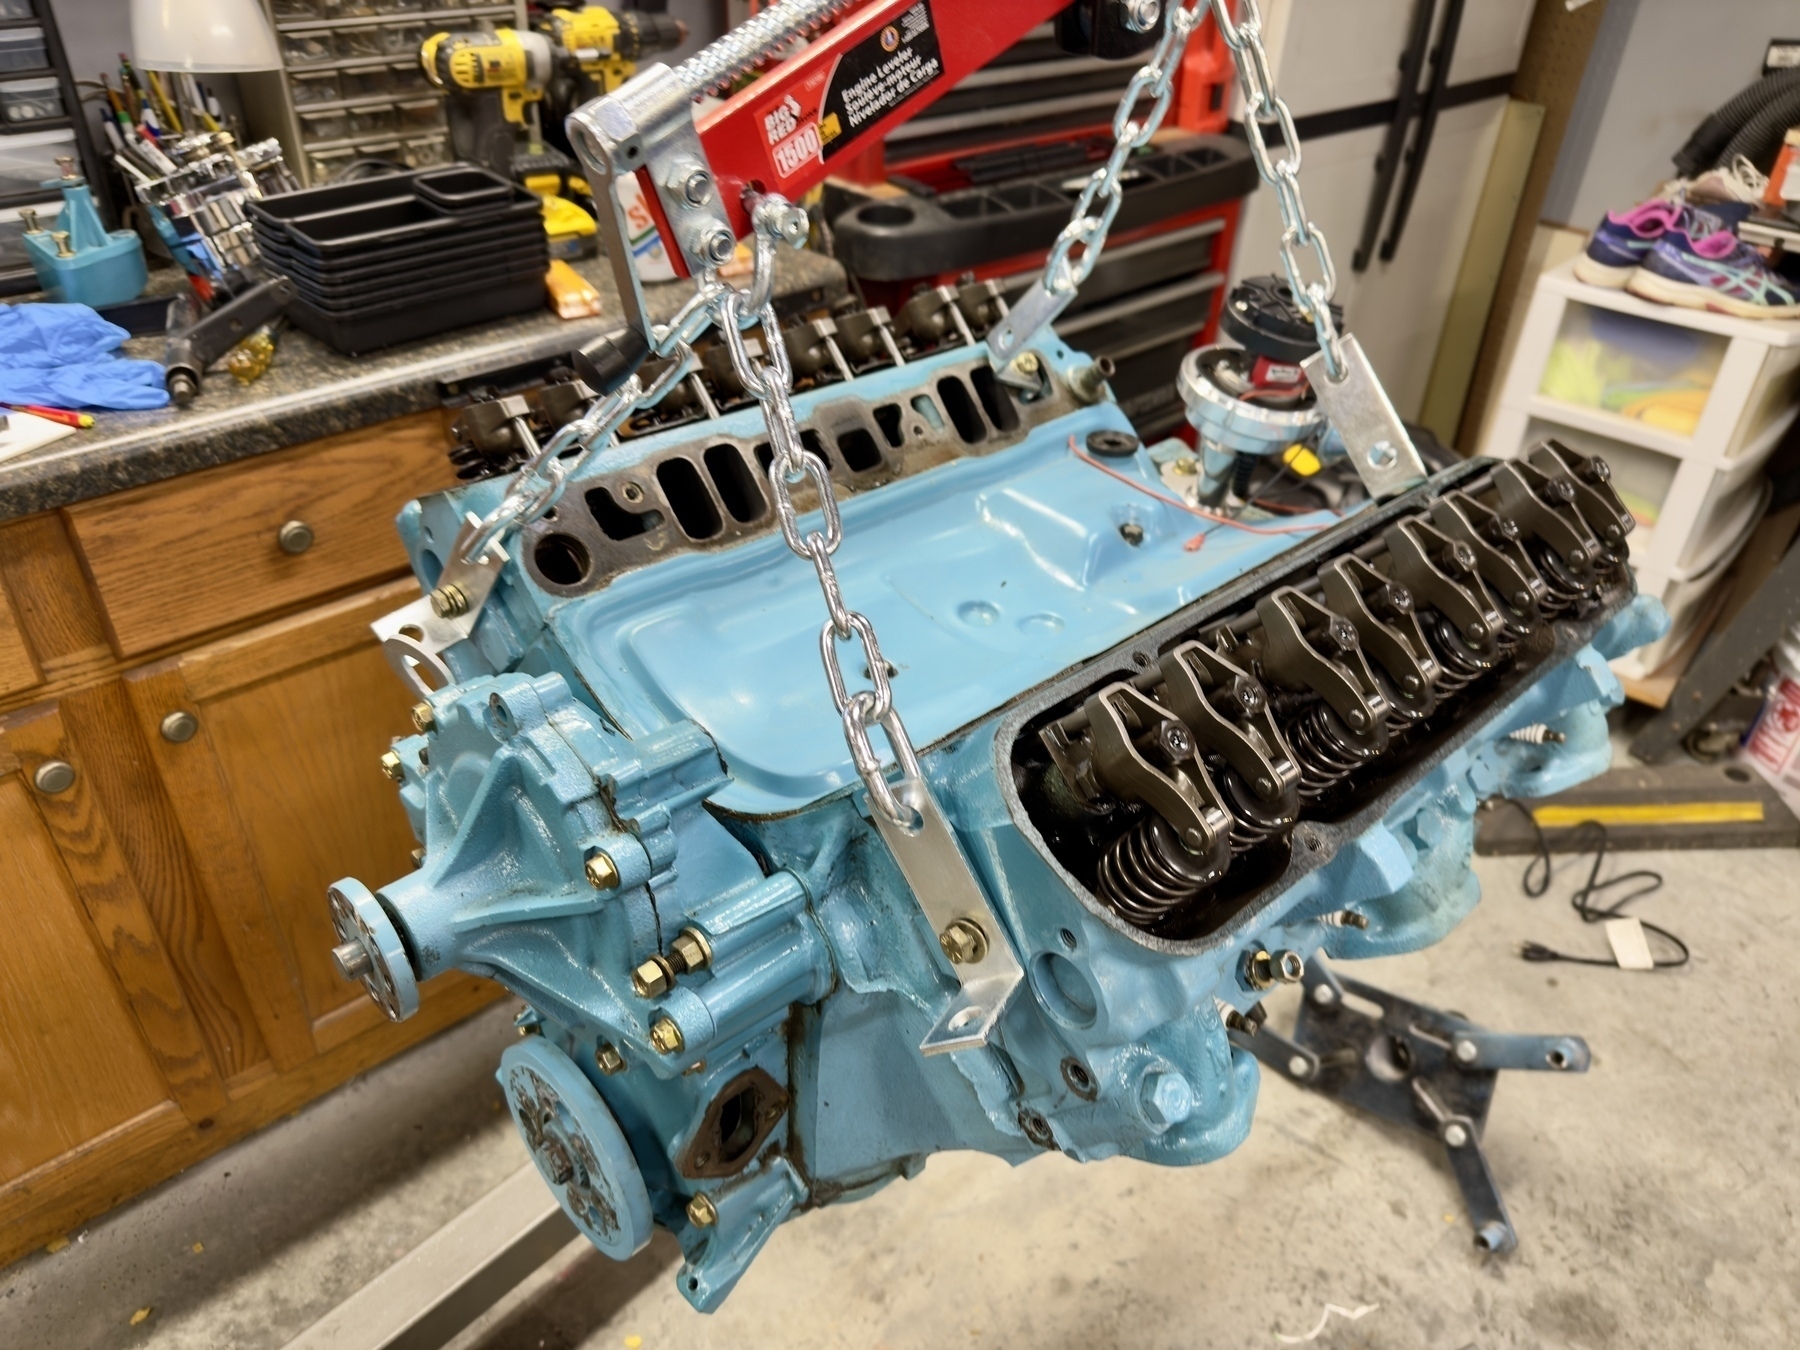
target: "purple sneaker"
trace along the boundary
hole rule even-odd
[[[1614,289],[1623,288],[1664,232],[1677,226],[1688,209],[1682,203],[1654,197],[1625,213],[1609,212],[1589,240],[1584,254],[1576,259],[1574,275],[1587,284]]]
[[[1630,293],[1654,301],[1752,319],[1787,319],[1800,317],[1800,291],[1771,269],[1762,255],[1727,230],[1717,230],[1697,239],[1683,228],[1671,227],[1665,230],[1626,285]]]

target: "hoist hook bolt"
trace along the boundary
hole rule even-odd
[[[1273,953],[1260,949],[1248,957],[1245,970],[1247,981],[1256,990],[1268,989],[1278,983],[1297,983],[1303,979],[1305,971],[1304,961],[1300,954],[1287,948]]]
[[[1162,6],[1159,0],[1124,0],[1123,9],[1124,27],[1129,31],[1140,34],[1149,33],[1154,29],[1162,16]]]
[[[1445,1144],[1454,1149],[1459,1149],[1469,1144],[1470,1136],[1466,1127],[1458,1122],[1453,1121],[1443,1126],[1442,1137]]]
[[[385,776],[394,782],[399,783],[403,782],[405,778],[405,771],[403,763],[398,753],[391,749],[382,754],[379,760],[380,767]]]
[[[715,1205],[706,1194],[697,1194],[691,1198],[686,1207],[686,1212],[690,1222],[697,1227],[710,1227],[717,1222],[718,1215]]]
[[[702,246],[703,256],[716,265],[721,265],[731,259],[736,247],[736,239],[728,229],[720,228],[709,233],[704,240]]]
[[[1455,1042],[1453,1048],[1453,1056],[1459,1063],[1472,1064],[1479,1058],[1479,1047],[1472,1041],[1463,1039]]]
[[[436,728],[435,713],[429,702],[421,701],[414,704],[410,712],[411,720],[417,731],[423,734],[433,732]]]
[[[676,1023],[666,1016],[659,1016],[652,1024],[649,1037],[651,1045],[662,1055],[672,1055],[684,1049],[684,1039],[680,1030]]]
[[[939,936],[940,946],[948,960],[955,964],[978,964],[986,957],[988,950],[988,938],[982,928],[972,920],[964,918],[952,921]]]
[[[617,866],[605,851],[597,851],[584,862],[584,872],[587,879],[594,888],[602,890],[609,890],[617,887],[621,879]]]
[[[429,598],[431,610],[440,618],[447,619],[463,615],[469,609],[469,600],[467,594],[461,586],[455,583],[449,583],[432,590]]]

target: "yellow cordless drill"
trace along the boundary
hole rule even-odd
[[[632,11],[616,14],[595,5],[579,10],[553,9],[539,31],[500,28],[493,31],[438,32],[423,42],[419,59],[430,81],[449,93],[447,113],[455,157],[511,177],[519,141],[527,130],[527,110],[552,92],[551,114],[567,114],[561,104],[571,98],[577,102],[615,89],[633,74],[638,57],[676,47],[686,36],[685,25],[667,15]]]

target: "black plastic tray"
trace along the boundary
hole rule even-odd
[[[359,270],[379,271],[430,263],[434,259],[459,250],[502,247],[545,234],[541,214],[529,219],[508,217],[477,224],[472,222],[453,232],[438,232],[342,254],[322,254],[295,245],[291,240],[257,225],[257,241],[264,255],[287,265],[299,264],[319,272],[340,275]]]
[[[524,263],[535,258],[539,266],[549,266],[549,241],[541,229],[520,238],[479,241],[404,261],[353,266],[320,266],[316,259],[272,248],[263,249],[263,259],[276,271],[290,276],[303,292],[331,293],[355,286],[386,286],[403,277],[435,277],[452,284],[471,268],[483,268],[502,259]]]
[[[332,263],[429,250],[480,229],[542,228],[541,201],[535,194],[481,168],[460,164],[292,193],[246,204],[260,242]]]
[[[407,302],[351,314],[327,313],[298,298],[289,304],[287,313],[295,325],[347,355],[356,355],[541,308],[546,304],[544,281],[540,273],[505,285],[495,285],[453,293],[440,290],[434,303]]]
[[[316,291],[297,286],[298,296],[312,307],[326,313],[351,315],[383,309],[399,303],[433,304],[442,297],[497,286],[505,286],[527,277],[535,277],[542,286],[548,262],[528,258],[523,260],[496,260],[492,266],[467,269],[453,279],[433,278],[401,279],[383,288],[351,287],[335,293]]]

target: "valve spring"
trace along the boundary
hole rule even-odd
[[[1295,821],[1295,813],[1271,808],[1259,802],[1249,791],[1235,771],[1227,769],[1216,776],[1233,819],[1230,847],[1234,858],[1291,829]]]
[[[1441,698],[1458,692],[1487,672],[1488,667],[1479,660],[1463,641],[1450,620],[1435,611],[1423,617],[1425,630],[1438,658],[1439,676],[1436,686]]]
[[[1534,560],[1545,583],[1546,595],[1540,607],[1547,618],[1555,618],[1572,609],[1589,590],[1567,572],[1566,568],[1554,552],[1548,549],[1534,550]]]
[[[1300,796],[1310,801],[1322,797],[1358,767],[1368,757],[1353,745],[1339,728],[1337,716],[1321,701],[1313,705],[1286,729],[1290,747],[1301,769]]]
[[[1098,892],[1126,920],[1140,927],[1150,927],[1181,905],[1199,897],[1217,878],[1217,871],[1182,845],[1171,827],[1158,815],[1151,813],[1109,845],[1098,867]]]

